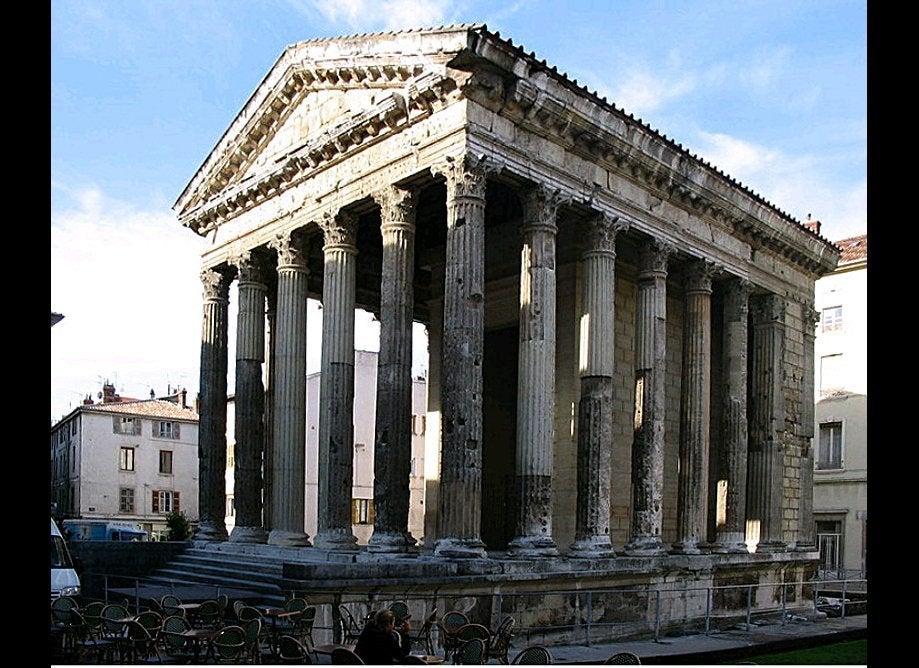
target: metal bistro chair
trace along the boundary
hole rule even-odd
[[[347,648],[342,647],[333,648],[331,655],[331,663],[337,665],[364,665],[365,662],[353,651]]]
[[[450,657],[459,645],[458,639],[455,635],[459,628],[468,623],[468,618],[464,613],[457,611],[451,611],[446,613],[438,624],[441,636],[440,640],[445,652],[445,660],[449,660]]]
[[[218,600],[205,600],[200,605],[194,616],[195,620],[195,626],[199,628],[219,629],[222,625],[222,611]]]
[[[136,621],[128,621],[125,625],[125,636],[122,642],[122,660],[128,664],[149,663],[162,663],[162,657],[157,646],[155,634],[151,634],[142,624]]]
[[[180,615],[172,615],[164,619],[158,637],[161,654],[178,663],[191,663],[194,656],[194,649],[192,641],[180,634],[192,628],[186,618]]]
[[[395,618],[395,622],[397,627],[401,624],[402,619],[409,614],[408,604],[403,601],[395,601],[389,607],[389,609],[393,614]]]
[[[514,617],[507,616],[501,623],[495,631],[489,651],[489,659],[496,659],[498,663],[506,665],[509,663],[508,654],[513,637],[516,624]]]
[[[458,629],[455,635],[461,645],[470,640],[478,638],[482,640],[484,644],[484,659],[483,663],[488,661],[490,654],[490,648],[492,636],[490,630],[483,625],[475,623],[467,623]]]
[[[281,635],[278,640],[278,654],[277,658],[280,664],[311,664],[312,662],[308,648],[294,637],[287,635]]]
[[[433,629],[436,624],[438,609],[435,607],[427,617],[424,623],[418,631],[409,633],[409,638],[413,644],[423,644],[426,655],[434,655],[433,634]]]
[[[349,609],[341,603],[338,607],[340,628],[342,637],[341,642],[344,644],[351,644],[356,643],[361,633],[361,629],[358,625]]]
[[[619,652],[610,656],[604,661],[604,665],[641,664],[640,658],[635,654],[630,652]]]
[[[184,611],[179,606],[183,603],[177,596],[170,594],[163,596],[160,601],[160,606],[162,609],[162,615],[167,616],[180,615],[184,616]]]
[[[481,638],[475,637],[464,642],[455,650],[453,664],[485,664],[487,661],[487,646],[485,641]]]
[[[211,644],[214,661],[218,663],[239,664],[246,658],[249,648],[246,642],[246,634],[243,628],[231,624],[220,629]]]
[[[513,665],[524,665],[547,664],[551,664],[552,660],[551,655],[545,647],[536,645],[525,648],[517,655],[512,662]]]

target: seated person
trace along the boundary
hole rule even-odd
[[[368,622],[360,635],[354,651],[367,664],[400,664],[409,651],[411,646],[409,635],[410,627],[406,618],[398,630],[395,626],[395,618],[392,612],[388,610],[384,610],[377,613],[372,621]]]

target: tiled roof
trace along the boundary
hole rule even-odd
[[[841,253],[839,265],[860,261],[867,261],[867,234],[857,236],[843,239],[833,243],[840,249]]]
[[[183,408],[178,404],[168,401],[153,399],[130,402],[118,402],[80,406],[81,410],[90,412],[113,413],[149,417],[179,419],[198,422],[198,415],[192,408]]]

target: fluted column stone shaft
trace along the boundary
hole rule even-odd
[[[782,386],[785,318],[785,300],[778,295],[770,294],[758,298],[753,305],[751,402],[748,468],[748,519],[759,522],[759,540],[756,552],[781,552],[787,548],[782,536],[783,469],[782,435],[784,431],[784,395]]]
[[[203,288],[203,319],[200,364],[200,386],[198,451],[199,519],[195,539],[220,541],[228,539],[225,524],[226,490],[225,480],[228,349],[228,312],[230,276],[225,270],[207,269],[201,273]]]
[[[308,273],[305,242],[298,234],[281,235],[272,243],[278,252],[275,354],[272,416],[273,420],[273,447],[271,453],[271,525],[268,540],[268,544],[286,546],[310,546],[309,537],[304,531],[305,495],[307,290]]]
[[[267,288],[261,276],[261,269],[248,251],[236,260],[238,275],[238,299],[235,401],[235,443],[234,496],[236,519],[230,538],[230,542],[265,543],[267,538],[262,519],[262,475],[264,435],[264,389],[262,376],[265,346],[265,308]]]
[[[711,398],[711,304],[713,265],[705,260],[694,260],[686,272],[681,404],[680,459],[678,478],[678,535],[671,551],[682,554],[697,554],[702,553],[701,544],[706,541],[708,498]]]
[[[442,414],[441,431],[442,452],[440,484],[440,532],[434,548],[434,556],[468,558],[487,557],[480,535],[481,519],[482,448],[483,423],[482,410],[484,334],[484,224],[487,172],[483,164],[468,157],[459,157],[437,168],[447,179],[447,221],[442,364],[441,405]]]
[[[577,488],[575,541],[570,547],[572,556],[588,558],[613,557],[614,553],[610,538],[611,471],[614,353],[616,234],[629,228],[627,222],[615,216],[599,214],[589,222],[587,246],[580,259],[583,278],[581,292],[582,310],[580,326],[580,395],[578,409],[577,456]]]
[[[656,240],[646,242],[640,251],[637,300],[634,434],[632,448],[632,477],[633,495],[630,540],[624,549],[628,556],[652,556],[666,553],[661,539],[664,460],[666,345],[666,286],[668,257],[674,250],[669,244]]]
[[[733,277],[725,281],[723,319],[722,407],[722,444],[719,468],[726,487],[724,495],[724,521],[717,529],[716,543],[713,548],[716,552],[730,552],[741,553],[747,551],[745,542],[748,424],[747,418],[748,304],[752,284],[744,279]]]
[[[354,359],[357,219],[355,215],[341,211],[334,216],[328,214],[323,221],[324,243],[324,259],[322,345],[320,389],[319,441],[318,529],[314,541],[315,546],[331,550],[355,550],[357,540],[352,531],[351,514],[351,499],[353,484],[353,447]]]
[[[275,270],[267,295],[266,322],[266,366],[265,373],[266,383],[264,399],[263,467],[262,471],[263,479],[263,495],[262,499],[263,525],[266,530],[270,530],[273,525],[272,520],[272,488],[274,440],[274,407],[276,328],[277,274]]]
[[[814,383],[815,379],[815,344],[816,328],[820,315],[811,303],[801,304],[803,328],[804,358],[802,384],[802,417],[804,442],[807,444],[800,459],[799,470],[801,489],[800,505],[801,505],[798,534],[794,547],[795,551],[813,551],[817,549],[813,513],[814,506],[813,501],[814,455],[813,440],[815,433]]]
[[[524,195],[523,247],[521,251],[516,455],[517,511],[516,535],[509,545],[509,553],[517,557],[537,557],[558,555],[552,535],[552,490],[555,377],[556,261],[555,246],[557,229],[556,216],[560,201],[559,194],[537,186]]]
[[[376,197],[381,209],[381,228],[383,247],[380,314],[380,348],[378,357],[374,462],[374,500],[375,512],[374,529],[368,545],[369,551],[402,554],[416,554],[415,541],[408,529],[412,443],[411,419],[412,413],[412,343],[415,222],[417,195],[416,190],[392,187],[380,192]]]

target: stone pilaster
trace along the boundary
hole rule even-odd
[[[262,470],[263,480],[263,525],[267,530],[273,526],[271,511],[273,463],[274,439],[274,408],[276,323],[277,301],[277,270],[268,284],[266,319],[266,368],[264,373],[266,380],[263,423],[264,427],[263,442],[263,466]]]
[[[517,400],[516,476],[517,486],[517,518],[516,535],[509,545],[509,553],[516,557],[532,557],[553,556],[559,554],[552,536],[552,485],[555,378],[556,316],[556,213],[561,200],[558,194],[539,186],[524,194],[520,280],[519,351]]]
[[[682,554],[700,554],[700,546],[706,539],[708,500],[708,478],[710,439],[711,390],[711,309],[712,277],[717,269],[711,263],[703,260],[694,260],[686,271],[681,404],[680,459],[678,482],[678,536],[671,552]]]
[[[297,233],[279,235],[272,244],[278,254],[278,276],[274,370],[273,379],[273,447],[271,451],[271,521],[268,544],[286,546],[310,546],[309,537],[304,530],[305,494],[306,390],[307,287],[308,273],[306,243]]]
[[[238,276],[238,309],[236,345],[234,497],[236,513],[235,525],[230,535],[230,542],[253,543],[265,543],[267,538],[262,519],[262,473],[264,434],[263,424],[264,412],[264,390],[262,378],[265,344],[265,308],[267,289],[261,274],[261,270],[251,252],[246,252],[235,260]]]
[[[574,542],[570,547],[572,556],[590,558],[615,556],[610,539],[610,490],[612,434],[614,351],[616,234],[629,228],[627,222],[615,216],[599,214],[589,222],[587,246],[580,259],[582,275],[581,357],[579,368],[581,386],[578,412],[576,529]]]
[[[745,540],[748,426],[747,417],[747,364],[749,297],[752,285],[749,281],[734,276],[725,282],[724,292],[722,385],[722,445],[719,466],[723,480],[718,481],[726,487],[723,492],[724,520],[717,527],[716,543],[712,546],[715,552],[742,553],[747,551]]]
[[[666,286],[668,257],[674,250],[669,244],[654,240],[645,243],[640,252],[637,300],[634,433],[632,449],[632,474],[633,496],[630,538],[624,552],[630,556],[650,556],[664,554],[665,550],[661,538],[662,524],[663,466],[665,410],[666,336]]]
[[[199,460],[199,520],[195,539],[221,541],[227,539],[225,520],[226,488],[225,482],[228,349],[228,312],[230,275],[226,270],[208,269],[201,273],[203,288],[203,321],[201,347],[198,454]]]
[[[813,501],[814,456],[813,439],[815,435],[815,348],[816,327],[819,321],[820,314],[811,303],[801,304],[804,348],[802,403],[801,416],[803,436],[802,440],[803,446],[799,467],[801,487],[801,505],[798,534],[794,547],[795,551],[814,551],[818,549],[814,532]]]
[[[355,318],[356,260],[357,217],[341,210],[336,216],[327,214],[322,222],[324,237],[324,259],[322,349],[320,389],[319,441],[318,529],[314,541],[315,546],[330,550],[355,550],[357,540],[351,528],[351,501],[353,482],[354,326]]]
[[[782,436],[785,430],[784,417],[783,369],[785,328],[785,300],[774,294],[760,296],[752,304],[753,317],[752,366],[751,390],[752,396],[749,439],[747,517],[759,525],[759,540],[756,552],[785,552],[786,544],[782,537],[783,467],[783,447]]]
[[[375,198],[381,208],[382,266],[380,315],[380,348],[378,358],[374,463],[374,499],[375,513],[374,530],[368,545],[370,552],[416,554],[416,540],[408,531],[412,442],[411,424],[412,408],[412,343],[415,224],[417,194],[414,189],[390,187],[377,194]]]
[[[480,535],[481,519],[482,448],[483,423],[482,412],[484,333],[484,218],[486,199],[487,170],[483,162],[464,156],[447,161],[436,170],[447,179],[447,219],[441,395],[441,435],[442,451],[440,485],[440,529],[434,549],[435,556],[467,558],[487,557]]]

